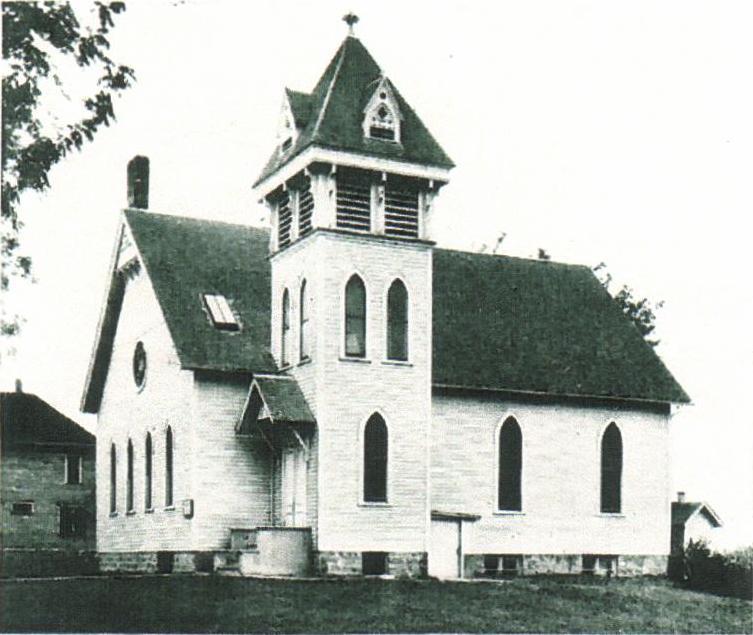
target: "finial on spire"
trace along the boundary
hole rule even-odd
[[[354,34],[354,25],[359,22],[359,17],[355,14],[353,12],[349,12],[349,13],[342,17],[343,21],[347,24],[349,29],[348,34],[353,37]]]

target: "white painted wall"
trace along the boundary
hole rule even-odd
[[[521,404],[493,397],[479,398],[435,394],[432,407],[431,507],[443,511],[481,514],[481,520],[464,526],[465,553],[581,554],[586,553],[653,555],[669,554],[670,526],[668,416],[634,411],[616,411],[605,408]],[[499,426],[510,415],[514,415],[522,430],[523,454],[522,483],[522,513],[496,513],[497,495],[497,437]],[[622,515],[600,514],[600,439],[605,427],[613,420],[619,426],[623,441]]]

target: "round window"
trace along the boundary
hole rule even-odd
[[[147,360],[145,349],[142,342],[138,342],[134,350],[133,363],[133,375],[135,383],[140,389],[145,384]]]

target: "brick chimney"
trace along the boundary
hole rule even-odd
[[[16,378],[15,383],[15,392],[17,393],[21,393],[23,392],[23,388],[22,381],[20,378]]]
[[[129,208],[141,209],[148,210],[149,188],[149,158],[142,156],[135,156],[129,162],[127,166],[127,203]]]
[[[685,492],[683,491],[678,491],[677,494],[677,502],[680,503],[684,503],[685,501]]]

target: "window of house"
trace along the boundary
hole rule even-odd
[[[173,446],[174,442],[172,428],[168,427],[166,432],[165,441],[165,506],[170,507],[174,505],[173,490],[173,470],[174,450]]]
[[[149,510],[152,509],[152,438],[150,433],[147,432],[145,444],[145,491],[144,493],[145,509]]]
[[[364,474],[363,483],[364,491],[363,498],[364,502],[387,502],[388,454],[388,430],[385,422],[381,416],[375,413],[369,419],[364,430]]]
[[[398,279],[393,282],[388,291],[387,306],[387,357],[391,360],[406,361],[408,357],[408,294],[404,283]]]
[[[115,444],[111,444],[110,453],[110,514],[117,512],[117,470],[116,461],[117,457]]]
[[[34,501],[19,501],[12,504],[11,510],[11,514],[17,516],[32,516],[34,513]]]
[[[65,454],[65,484],[82,484],[82,468],[83,458],[81,455],[73,454]]]
[[[303,280],[300,290],[300,357],[301,361],[310,359],[311,354],[310,349],[310,339],[309,326],[310,318],[309,314],[310,310],[310,298],[308,292],[307,280]]]
[[[387,572],[387,552],[362,552],[362,571],[363,575],[385,575]]]
[[[66,539],[83,538],[86,534],[86,524],[87,518],[85,509],[82,506],[62,504],[59,507],[59,537]]]
[[[521,480],[522,458],[522,434],[519,426],[513,417],[509,417],[502,426],[499,433],[498,499],[498,510],[503,511],[521,511]]]
[[[623,456],[623,447],[621,434],[619,429],[615,423],[610,423],[603,434],[601,446],[601,502],[600,509],[602,513],[621,513],[621,483]]]
[[[366,292],[364,283],[358,275],[354,274],[347,283],[345,291],[345,355],[351,357],[358,357],[362,358],[366,356]]]
[[[127,477],[126,500],[126,511],[131,513],[134,509],[134,475],[133,471],[134,457],[132,441],[129,438],[127,446]]]
[[[281,341],[281,363],[284,367],[290,363],[290,341],[291,335],[290,312],[290,299],[287,287],[283,292],[282,301],[282,308]]]
[[[213,326],[218,329],[225,330],[239,330],[240,326],[226,297],[221,294],[204,294],[203,297],[205,305],[209,313]]]

